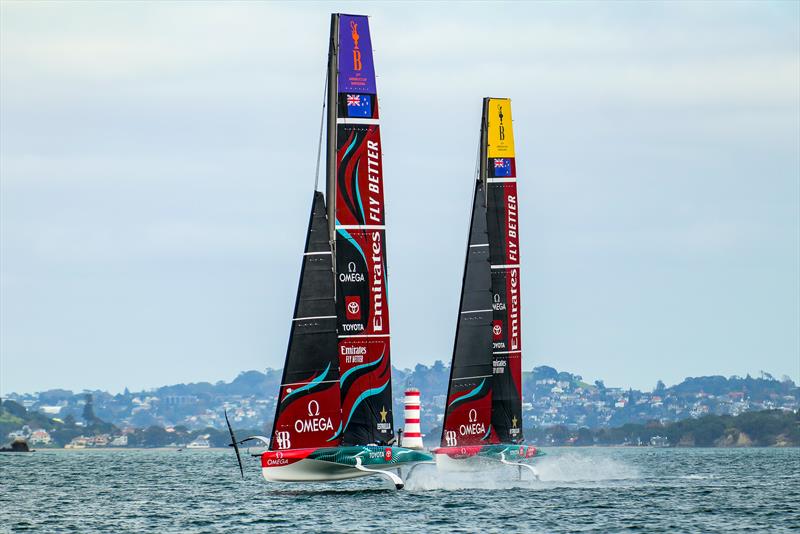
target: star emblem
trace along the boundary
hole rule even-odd
[[[517,420],[516,416],[513,416],[512,421],[512,427],[515,428],[517,427]]]
[[[388,413],[385,408],[385,406],[383,406],[381,411],[379,413],[381,417],[381,422],[384,423],[386,422],[386,418],[388,414]]]

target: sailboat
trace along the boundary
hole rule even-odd
[[[522,363],[520,271],[517,180],[510,98],[484,98],[480,137],[479,170],[475,183],[459,311],[440,447],[433,450],[438,466],[455,467],[453,460],[473,460],[457,464],[479,467],[490,460],[517,466],[535,471],[530,465],[521,462],[543,454],[535,447],[525,445],[522,428]]]
[[[378,102],[368,17],[358,15],[332,14],[326,95],[327,121],[326,195],[315,186],[294,312],[271,438],[254,436],[238,442],[230,431],[238,453],[238,445],[253,438],[268,443],[268,449],[260,455],[263,477],[269,481],[328,481],[375,475],[390,479],[398,489],[403,487],[401,467],[432,461],[430,454],[396,446],[393,422],[384,198]]]

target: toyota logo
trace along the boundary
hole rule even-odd
[[[308,404],[308,416],[310,417],[314,417],[319,415],[320,410],[319,403],[315,400],[311,400]]]
[[[502,329],[500,325],[494,325],[492,329],[493,335],[498,336],[500,336],[502,333]]]
[[[347,309],[350,314],[358,314],[359,312],[359,306],[358,302],[354,301],[352,301],[347,304]]]

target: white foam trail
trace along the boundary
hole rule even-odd
[[[567,452],[562,454],[547,456],[534,463],[538,471],[542,482],[591,482],[614,481],[636,479],[640,477],[638,470],[634,467],[619,460],[607,456],[589,452],[585,453],[579,452]]]
[[[523,470],[522,480],[518,480],[518,470],[513,467],[499,465],[475,471],[446,471],[433,466],[419,466],[406,482],[406,489],[413,491],[442,490],[525,488],[539,489],[564,485],[603,484],[640,479],[639,471],[634,467],[614,458],[588,451],[587,453],[570,451],[547,456],[532,462],[540,477],[539,481],[533,480],[528,470]]]
[[[410,478],[406,480],[406,489],[412,491],[446,490],[481,489],[505,489],[523,487],[530,487],[535,483],[528,472],[523,472],[523,480],[517,480],[517,469],[500,465],[496,469],[492,468],[483,469],[479,471],[451,471],[437,470],[437,466],[422,466],[416,469]]]

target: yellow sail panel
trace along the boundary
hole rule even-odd
[[[511,107],[511,99],[490,98],[488,104],[488,134],[487,138],[488,148],[487,158],[510,158],[515,157]]]

